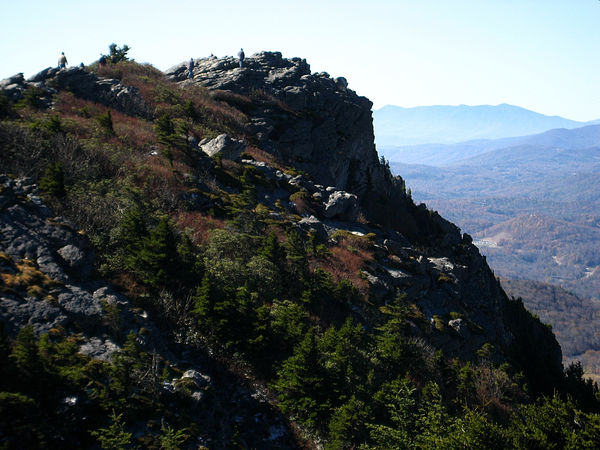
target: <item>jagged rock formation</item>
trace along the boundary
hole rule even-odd
[[[38,89],[40,93],[40,101],[44,107],[51,107],[52,95],[61,90],[67,90],[81,98],[109,106],[129,115],[137,115],[150,118],[153,114],[140,97],[136,88],[124,85],[118,80],[98,77],[95,73],[89,72],[80,67],[73,67],[62,69],[48,67],[26,81],[21,73],[4,80],[0,81],[0,89],[10,100],[15,102],[24,98],[25,92],[29,89]]]
[[[361,195],[371,190],[388,196],[403,184],[400,177],[393,179],[381,166],[375,149],[371,111],[372,104],[367,98],[359,96],[347,86],[347,82],[341,78],[332,79],[327,73],[312,74],[306,60],[298,58],[286,59],[278,52],[260,52],[246,59],[244,68],[240,68],[234,58],[207,58],[195,60],[193,81],[213,90],[225,90],[261,99],[263,104],[250,112],[249,133],[254,136],[259,147],[274,152],[322,184],[335,186],[339,189]],[[187,65],[183,63],[165,72],[170,79],[187,84]]]
[[[225,91],[250,97],[254,101],[247,111],[247,144],[258,146],[307,174],[293,177],[259,162],[243,161],[255,165],[272,179],[289,187],[276,193],[264,193],[263,202],[272,205],[277,199],[288,201],[289,191],[304,190],[317,206],[315,215],[301,219],[299,225],[329,239],[336,229],[354,229],[364,233],[376,232],[381,248],[381,264],[374,265],[365,275],[372,287],[373,295],[382,300],[399,288],[416,300],[432,324],[435,316],[450,317],[451,312],[465,317],[459,322],[445,320],[444,325],[457,333],[443,345],[454,353],[470,355],[484,342],[492,341],[507,352],[513,340],[511,324],[506,321],[507,298],[468,235],[461,236],[459,229],[422,205],[416,207],[405,193],[403,179],[392,176],[388,168],[379,161],[374,142],[370,101],[349,89],[346,79],[333,79],[326,73],[311,74],[308,62],[299,58],[286,59],[278,52],[260,52],[247,59],[244,68],[239,68],[236,59],[210,57],[194,61],[193,80],[187,80],[187,62],[166,71],[167,78],[180,83],[183,89],[187,83],[198,83],[213,91],[217,99]],[[80,68],[61,70],[48,68],[26,81],[19,75],[0,82],[0,89],[13,100],[21,98],[27,88],[38,87],[50,95],[57,89],[68,89],[78,96],[108,105],[127,113],[148,116],[148,111],[136,90],[113,80],[103,79]],[[210,142],[200,142],[200,148],[209,153],[222,152],[225,157],[238,158],[245,144],[223,135]],[[71,271],[86,270],[81,253],[66,241],[52,253]],[[64,270],[42,255],[39,261],[51,275],[60,278]],[[362,212],[370,221],[395,229],[386,232],[355,221]]]
[[[385,230],[355,222],[357,212],[355,195],[331,187],[325,188],[301,176],[294,177],[272,168],[262,162],[243,159],[243,163],[255,166],[270,179],[285,187],[279,194],[259,189],[257,194],[260,202],[269,205],[279,200],[287,200],[290,193],[294,188],[304,190],[315,202],[314,215],[305,216],[297,225],[307,232],[313,232],[325,240],[333,240],[337,231],[347,231],[363,236],[370,234],[376,236],[377,256],[363,272],[363,276],[369,281],[372,299],[380,303],[387,301],[399,290],[417,303],[431,326],[413,326],[414,336],[431,339],[449,354],[469,358],[485,343],[491,342],[507,354],[514,340],[512,327],[507,311],[508,299],[482,256],[467,236],[456,243],[453,225],[445,236],[445,251],[439,249],[419,250],[403,235],[391,230]],[[555,340],[550,348],[556,371],[560,367],[561,355]],[[436,335],[433,328],[443,332]]]
[[[424,206],[415,207],[405,193],[404,181],[399,177],[394,177],[379,160],[374,143],[370,101],[351,90],[344,78],[333,79],[326,73],[311,74],[307,61],[299,58],[286,59],[278,52],[260,52],[245,60],[245,67],[240,69],[235,58],[207,58],[195,60],[192,82],[187,79],[187,65],[183,63],[168,70],[167,77],[182,84],[198,83],[215,92],[228,91],[261,100],[258,105],[248,110],[248,134],[260,148],[267,150],[306,173],[309,179],[284,180],[302,188],[320,205],[320,218],[314,216],[302,218],[301,225],[329,238],[337,228],[357,229],[356,218],[361,212],[372,221],[392,226],[397,234],[381,234],[376,230],[358,226],[362,233],[378,232],[382,246],[387,242],[381,263],[365,273],[374,293],[382,298],[399,288],[415,300],[434,326],[438,317],[443,317],[443,327],[451,331],[442,338],[441,345],[453,354],[472,355],[484,342],[492,342],[508,354],[517,333],[510,322],[508,300],[491,271],[468,235],[462,236],[458,228]],[[554,340],[550,346],[551,372],[560,371],[560,349]],[[272,170],[269,176],[281,182],[284,175]],[[345,221],[343,226],[332,224],[332,219]]]

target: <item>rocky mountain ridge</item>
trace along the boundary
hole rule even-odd
[[[394,177],[375,151],[370,102],[347,88],[345,80],[312,73],[304,60],[282,58],[280,53],[262,52],[247,59],[242,69],[233,58],[209,58],[196,60],[191,81],[183,63],[166,72],[167,82],[153,72],[169,102],[153,107],[147,92],[84,69],[48,70],[28,81],[15,77],[0,83],[0,89],[13,100],[27,97],[33,87],[45,98],[31,114],[35,119],[62,104],[54,101],[67,85],[72,95],[122,112],[140,128],[147,127],[150,115],[158,142],[134,148],[120,129],[97,118],[92,127],[81,107],[69,109],[61,126],[45,127],[46,133],[81,132],[82,148],[56,140],[44,149],[70,169],[75,156],[101,150],[99,138],[117,148],[109,155],[121,165],[91,172],[82,182],[74,172],[68,173],[64,198],[45,192],[56,208],[93,215],[82,196],[101,205],[111,219],[93,222],[73,213],[74,228],[60,235],[60,223],[36,196],[34,181],[18,177],[29,169],[23,161],[20,124],[0,126],[6,155],[6,169],[17,178],[3,177],[0,223],[7,281],[26,268],[48,282],[48,294],[58,299],[40,300],[33,291],[2,291],[2,318],[13,335],[24,323],[33,325],[38,334],[58,325],[81,332],[98,347],[107,346],[108,329],[95,329],[85,319],[104,321],[112,299],[123,308],[122,324],[155,336],[153,323],[166,322],[156,332],[158,343],[137,337],[140,345],[200,373],[189,353],[203,353],[204,363],[221,358],[230,362],[241,355],[263,362],[281,352],[283,356],[264,370],[280,394],[278,404],[264,387],[240,396],[295,412],[300,402],[285,406],[284,374],[304,347],[314,345],[315,333],[331,336],[353,320],[378,343],[397,335],[398,341],[373,351],[374,376],[386,378],[384,361],[406,358],[394,348],[419,354],[425,368],[413,374],[437,373],[433,363],[436,353],[464,362],[477,361],[483,347],[491,363],[507,362],[524,372],[534,392],[550,392],[562,373],[560,348],[549,330],[527,313],[520,302],[509,299],[468,235],[423,205],[415,206],[400,177]],[[220,427],[232,435],[236,424],[264,424],[262,437],[244,435],[263,449],[290,445],[293,427],[255,418],[250,407],[243,412],[227,411]],[[87,240],[78,238],[78,222],[90,227],[99,246],[112,254],[100,256],[119,289],[134,296],[132,309],[104,282],[96,279]],[[245,122],[224,132],[206,120],[208,105],[219,111],[234,109]],[[82,317],[63,294],[75,290],[80,282]],[[202,97],[184,104],[177,96],[196,89]],[[317,362],[303,370],[325,371],[334,370],[328,364]],[[300,412],[293,418],[309,428],[316,426]],[[152,306],[148,319],[140,315],[138,304]],[[208,403],[216,421],[223,413],[214,403]],[[44,178],[50,177],[60,168],[49,163]],[[297,322],[301,325],[281,336],[281,328]],[[127,342],[116,342],[114,352],[127,351]],[[341,396],[322,414],[328,420]],[[327,402],[316,402],[313,409],[320,412]],[[385,325],[397,334],[379,333]],[[249,380],[253,370],[239,369]],[[244,330],[261,335],[238,336]],[[88,127],[91,138],[78,130]],[[213,401],[198,393],[199,401]]]
[[[450,317],[450,312],[469,318],[470,328],[453,319],[445,325],[457,331],[447,346],[464,355],[473,354],[484,342],[494,342],[507,351],[514,336],[504,318],[506,297],[468,235],[460,236],[460,230],[423,205],[416,207],[406,195],[402,178],[391,173],[378,159],[374,143],[370,101],[350,90],[344,78],[331,79],[327,73],[312,74],[306,61],[298,58],[286,59],[278,52],[261,52],[247,59],[242,69],[234,58],[208,58],[195,60],[192,80],[187,79],[186,62],[166,71],[166,77],[179,83],[183,90],[188,83],[196,83],[218,93],[225,91],[259,97],[257,104],[248,109],[247,142],[273,154],[306,173],[306,177],[283,175],[262,162],[242,161],[246,164],[256,164],[270,179],[290,186],[288,190],[301,190],[322,205],[311,215],[298,222],[306,230],[316,230],[327,240],[339,229],[356,229],[361,234],[377,233],[383,261],[365,274],[374,292],[379,292],[380,302],[399,288],[419,302],[429,322],[434,323],[433,316]],[[81,68],[72,68],[65,70],[47,69],[26,81],[17,76],[1,82],[2,90],[16,100],[27,88],[36,87],[49,94],[67,88],[78,96],[106,104],[129,114],[146,115],[147,109],[135,88],[124,86],[116,80],[106,80]],[[371,226],[355,222],[360,213],[373,219],[382,208],[384,216],[400,216],[395,232],[379,231]],[[428,250],[417,250],[411,242],[416,239],[420,247],[424,241],[428,242]],[[266,192],[264,202],[273,204],[277,198]],[[560,350],[555,350],[555,363],[560,364]],[[333,219],[345,221],[331,226],[327,221]]]

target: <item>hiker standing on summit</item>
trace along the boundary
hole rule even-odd
[[[190,58],[190,60],[188,63],[188,73],[187,78],[189,79],[193,78],[193,74],[194,62],[193,58]]]
[[[58,61],[58,68],[60,69],[65,68],[67,63],[67,59],[63,51],[61,54]]]
[[[241,48],[239,54],[238,52],[239,63],[239,67],[242,68],[243,66],[243,62],[245,58],[245,54],[244,53],[243,48]]]

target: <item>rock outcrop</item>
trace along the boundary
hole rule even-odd
[[[413,214],[422,214],[443,231],[440,243],[429,242],[427,247],[416,245],[400,233],[357,222],[357,197],[353,194],[317,184],[306,177],[286,174],[261,162],[243,159],[242,164],[253,165],[283,190],[277,191],[257,190],[257,201],[273,208],[278,200],[286,203],[295,197],[290,192],[301,192],[313,201],[313,214],[306,214],[297,224],[306,233],[313,233],[322,240],[332,242],[337,232],[350,233],[360,236],[372,235],[375,241],[376,256],[362,272],[362,276],[369,282],[369,294],[372,301],[381,304],[391,300],[398,291],[418,305],[428,325],[421,324],[412,328],[414,336],[429,339],[448,354],[471,359],[483,344],[492,343],[502,352],[507,353],[515,341],[516,330],[511,321],[509,300],[494,275],[468,235],[461,236],[459,228],[434,213],[417,207]],[[555,370],[560,370],[561,350],[555,340],[548,343]],[[288,207],[295,209],[298,205],[291,200]]]
[[[452,356],[475,358],[476,352],[485,342],[495,344],[499,354],[509,355],[516,342],[524,346],[524,320],[515,324],[513,320],[519,309],[508,299],[469,236],[424,205],[416,206],[405,192],[403,179],[393,176],[375,150],[370,101],[349,89],[347,80],[322,73],[311,74],[307,61],[298,58],[284,59],[279,52],[262,52],[247,58],[242,69],[234,58],[208,58],[195,60],[192,80],[187,79],[186,62],[168,70],[166,76],[184,88],[189,83],[197,83],[209,89],[216,99],[231,100],[235,95],[224,95],[223,90],[249,97],[245,143],[223,134],[210,141],[189,142],[211,156],[221,153],[224,158],[238,160],[248,146],[257,146],[296,170],[293,175],[255,160],[241,160],[242,164],[255,166],[270,182],[256,188],[257,202],[269,208],[272,219],[289,211],[297,228],[313,234],[330,243],[339,232],[372,237],[374,257],[360,273],[369,284],[369,299],[379,306],[391,300],[399,292],[404,293],[422,314],[422,323],[411,323],[413,337],[426,338]],[[85,347],[90,354],[105,355],[113,351],[103,322],[106,305],[118,304],[126,311],[126,300],[110,291],[105,283],[91,280],[93,255],[86,240],[67,221],[54,217],[37,195],[32,180],[1,177],[0,182],[0,263],[5,287],[1,289],[0,313],[13,333],[28,322],[40,333],[58,326],[87,330],[90,335]],[[78,68],[64,70],[48,69],[26,81],[19,75],[0,82],[0,87],[13,101],[23,97],[26,90],[36,86],[45,94],[49,105],[56,90],[68,89],[79,97],[105,104],[132,115],[150,116],[137,90]],[[542,325],[531,323],[539,342],[545,342],[551,371],[560,366],[560,347],[546,335]],[[15,280],[25,271],[39,279],[36,289],[22,290]],[[125,322],[135,327],[140,320],[133,311]],[[188,377],[199,387],[195,375]],[[203,209],[199,200],[194,208]]]
[[[23,99],[27,90],[38,89],[39,100],[42,107],[50,107],[52,103],[52,96],[59,91],[68,90],[78,97],[105,105],[116,109],[126,114],[147,117],[152,117],[152,112],[144,103],[136,88],[122,84],[119,80],[99,77],[95,73],[86,71],[83,67],[73,67],[62,69],[48,67],[25,81],[22,73],[16,75],[0,81],[0,90],[13,102]]]
[[[341,78],[333,79],[326,73],[311,74],[307,61],[299,58],[286,59],[278,52],[260,52],[246,59],[242,69],[235,58],[207,58],[195,60],[193,81],[214,91],[225,90],[249,96],[260,106],[251,112],[248,128],[260,148],[271,151],[320,182],[360,196],[368,191],[375,191],[388,197],[402,192],[403,182],[399,176],[395,178],[381,165],[375,148],[371,110],[372,104],[367,98],[359,96],[349,88],[346,80]],[[183,63],[168,70],[166,75],[172,80],[187,84],[187,64]]]
[[[154,346],[159,347],[163,345],[160,335],[152,324],[141,315],[134,312],[127,299],[113,290],[109,284],[94,278],[94,253],[85,235],[78,232],[69,221],[52,215],[50,210],[37,195],[37,187],[30,178],[14,179],[0,174],[0,320],[7,325],[6,330],[13,337],[23,326],[32,325],[37,336],[59,327],[83,331],[82,352],[105,358],[110,356],[118,347],[113,341],[111,334],[127,334],[129,330],[143,327],[154,332],[150,334]],[[123,319],[119,324],[111,323],[107,310],[111,305],[119,309]]]

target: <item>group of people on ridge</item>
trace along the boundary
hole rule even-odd
[[[194,62],[193,58],[190,58],[190,59],[187,66],[187,76],[188,80],[193,78],[193,74]],[[245,54],[243,48],[241,48],[237,55],[239,60],[239,67],[243,69],[243,63],[245,58]],[[212,53],[211,56],[213,56]]]
[[[61,52],[58,62],[58,68],[60,69],[65,68],[68,63],[64,52]],[[193,58],[190,58],[187,69],[188,69],[188,79],[193,78],[193,74],[194,62]],[[243,48],[241,48],[237,55],[239,60],[239,67],[243,69],[243,63],[245,58],[245,54]],[[101,54],[99,61],[99,65],[102,66],[106,65],[106,56]]]

